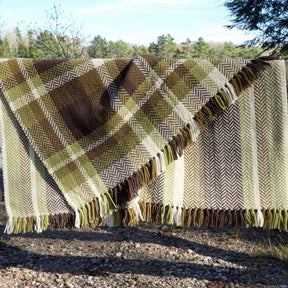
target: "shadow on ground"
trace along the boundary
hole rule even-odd
[[[58,273],[70,273],[76,275],[94,275],[114,273],[136,274],[138,273],[159,276],[158,274],[181,277],[192,277],[198,279],[204,279],[213,280],[213,275],[221,274],[222,278],[232,282],[235,277],[243,284],[260,284],[271,285],[284,284],[283,279],[288,279],[288,262],[272,257],[251,255],[246,252],[241,252],[229,251],[225,249],[208,245],[191,240],[183,239],[172,233],[163,234],[161,230],[153,232],[142,227],[128,228],[104,228],[88,231],[46,231],[40,234],[32,233],[13,235],[8,235],[4,234],[4,227],[0,225],[0,269],[11,266],[22,267],[39,271]],[[105,242],[107,246],[114,243],[133,242],[135,238],[137,242],[155,244],[167,247],[176,247],[185,251],[190,249],[201,255],[215,259],[232,262],[235,267],[223,268],[212,263],[206,264],[189,262],[181,260],[174,261],[170,261],[163,259],[142,259],[130,257],[117,257],[116,253],[98,257],[96,253],[91,253],[91,256],[84,255],[80,256],[75,252],[76,256],[68,255],[64,256],[52,255],[42,255],[35,252],[26,251],[25,248],[8,244],[8,243],[19,237],[24,238],[29,244],[29,240],[38,239],[39,242],[63,240],[80,241],[91,241],[97,245]],[[198,228],[199,232],[204,229],[208,234],[215,235],[214,230],[206,228]],[[224,235],[230,230],[223,230],[219,229],[216,234]],[[240,235],[247,241],[252,241],[251,232],[249,236]],[[284,239],[288,235],[282,232]],[[271,283],[267,283],[267,279],[271,279]],[[271,274],[268,278],[263,276],[269,274]],[[253,233],[257,234],[257,230],[253,230]]]

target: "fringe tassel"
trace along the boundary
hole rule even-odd
[[[10,234],[14,232],[12,231],[13,223],[13,218],[9,217],[6,224],[4,231],[4,233]]]
[[[190,128],[191,135],[192,137],[192,141],[195,142],[197,141],[197,137],[198,137],[200,132],[200,128],[198,122],[193,118],[188,124],[187,126]]]
[[[105,215],[110,214],[111,214],[117,210],[117,208],[115,204],[112,199],[111,195],[109,193],[105,192],[106,193],[102,193],[101,196],[104,203],[104,211]]]
[[[165,212],[165,207],[163,204],[161,207],[161,223],[165,223],[165,214],[166,210]]]
[[[217,227],[223,227],[225,223],[225,218],[226,220],[225,216],[226,212],[227,211],[224,210],[220,211],[219,220],[219,226]]]
[[[257,210],[257,219],[258,227],[263,227],[264,223],[264,218],[261,210]]]
[[[267,208],[265,212],[265,209],[263,214],[264,216],[264,222],[263,229],[269,228],[267,229],[272,229],[273,217],[272,213],[270,208],[268,208],[268,210]]]
[[[151,216],[153,221],[153,218],[156,223],[161,223],[162,221],[162,206],[164,210],[164,216],[165,214],[165,206],[164,206],[160,203],[156,203],[151,205]]]
[[[192,226],[196,226],[196,222],[197,214],[198,209],[196,208],[192,210],[191,218]]]
[[[276,208],[274,208],[273,211],[273,221],[272,228],[275,229],[279,229],[277,230],[281,231],[281,225],[283,222],[282,211],[276,210]]]
[[[283,230],[286,232],[288,232],[288,212],[285,208],[282,212],[283,214]]]
[[[204,211],[204,220],[203,225],[204,227],[208,227],[209,226],[210,216],[210,212],[208,208],[207,207]]]
[[[214,97],[218,104],[221,108],[223,111],[227,108],[225,105],[225,104],[221,96],[222,94],[226,94],[225,93],[222,89],[222,93],[221,93],[218,91]],[[227,99],[227,96],[226,97]]]
[[[173,216],[172,210],[172,206],[169,204],[169,205],[165,207],[167,207],[166,212],[165,223],[170,224],[168,225],[172,224]]]
[[[161,172],[164,172],[166,170],[165,157],[164,152],[161,150],[159,153],[160,157],[159,155],[160,163],[160,168]]]
[[[182,209],[181,220],[181,226],[184,227],[185,225],[186,211],[187,211],[186,208],[182,208],[181,211]]]
[[[135,226],[140,220],[150,222],[154,221],[158,223],[175,224],[178,226],[193,226],[198,227],[202,226],[206,227],[217,228],[222,227],[226,225],[230,226],[243,228],[244,226],[249,227],[261,227],[271,229],[275,229],[287,231],[288,229],[288,210],[264,209],[262,211],[253,209],[225,210],[217,209],[187,208],[183,207],[181,208],[168,205],[163,205],[160,203],[154,203],[142,201],[135,201],[134,204],[127,208],[122,208],[113,214],[114,215],[114,226],[116,222],[115,217],[118,217],[117,223],[122,223],[123,226]],[[121,216],[121,221],[119,219]]]
[[[144,201],[140,201],[139,203],[143,219],[143,221],[147,221],[146,212],[146,203]]]
[[[147,203],[147,207],[146,211],[147,211],[146,217],[146,221],[148,222],[152,222],[152,211],[151,202],[149,202]]]
[[[38,233],[41,233],[42,232],[41,225],[41,217],[39,216],[37,216],[36,219],[35,231]],[[24,219],[23,217],[22,219],[22,224],[24,227],[26,221],[27,224],[25,217]],[[23,228],[22,227],[21,231],[25,230]],[[24,220],[25,219],[25,222]]]
[[[165,159],[165,165],[166,167],[170,165],[169,164],[173,162],[174,158],[173,160],[173,153],[171,147],[172,146],[168,144],[164,147],[163,151]]]
[[[190,208],[188,208],[186,215],[186,220],[187,218],[186,222],[186,226],[190,226],[191,224],[192,216],[191,215],[192,209]]]
[[[199,211],[199,215],[198,222],[196,222],[196,225],[200,227],[201,226],[203,225],[204,217],[204,212],[202,208],[197,211]]]
[[[173,217],[172,224],[175,224],[177,226],[181,226],[182,222],[182,209],[178,207],[173,207],[172,211]]]
[[[231,209],[229,209],[226,214],[225,219],[225,223],[230,226],[232,226],[233,221],[233,217],[232,214]]]
[[[113,213],[114,219],[114,227],[117,227],[121,225],[121,213],[119,210]]]

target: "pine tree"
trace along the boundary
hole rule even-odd
[[[208,44],[206,43],[202,37],[199,37],[197,41],[193,43],[193,51],[192,58],[209,58],[210,52],[210,48]]]
[[[109,58],[110,56],[109,47],[107,42],[105,38],[103,38],[99,35],[98,35],[93,38],[94,39],[90,42],[90,46],[88,48],[88,53],[89,57],[94,58]]]
[[[155,43],[153,42],[149,45],[148,50],[150,54],[161,57],[173,58],[175,55],[178,48],[177,44],[174,42],[174,38],[169,34],[165,35],[158,36],[157,42]]]

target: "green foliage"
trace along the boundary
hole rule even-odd
[[[237,47],[231,42],[225,42],[223,48],[221,58],[226,59],[226,58],[230,59],[237,58],[239,54]]]
[[[192,55],[192,58],[209,58],[210,53],[210,49],[208,44],[206,43],[202,37],[201,37],[193,44],[194,52]]]
[[[250,47],[243,45],[239,47],[235,46],[232,42],[226,42],[223,44],[212,44],[208,43],[201,37],[194,41],[187,38],[186,41],[180,44],[176,44],[173,37],[169,34],[158,36],[155,42],[150,43],[149,47],[128,44],[121,40],[115,41],[108,41],[100,35],[95,36],[87,45],[81,33],[82,27],[77,25],[73,20],[66,16],[61,7],[54,4],[53,9],[46,11],[47,21],[42,27],[30,28],[25,36],[19,27],[15,28],[14,32],[3,36],[0,33],[0,58],[11,58],[15,57],[28,58],[66,59],[87,58],[130,58],[140,54],[150,54],[161,57],[174,58],[185,58],[189,59],[196,58],[210,58],[214,59],[233,58],[255,58],[262,54],[264,49],[257,47]]]
[[[90,42],[90,46],[88,48],[88,53],[89,57],[94,58],[109,58],[110,54],[109,47],[107,42],[105,38],[103,38],[99,35],[98,35],[93,38],[94,39]]]
[[[10,45],[8,41],[7,37],[2,38],[4,39],[0,38],[0,57],[3,58],[11,58],[9,57],[13,56],[11,51],[10,49]]]
[[[224,5],[230,10],[232,21],[231,19],[232,24],[226,26],[231,29],[234,28],[253,32],[257,34],[255,38],[248,42],[249,44],[253,45],[257,44],[266,49],[277,49],[273,51],[288,57],[288,1],[286,0],[281,1],[277,0],[257,0],[253,1],[249,0],[229,0],[231,1],[226,1]]]
[[[258,47],[250,47],[243,45],[239,47],[235,46],[232,42],[226,42],[223,44],[213,45],[208,43],[201,37],[196,41],[192,41],[188,38],[178,46],[174,41],[174,39],[170,34],[158,36],[156,43],[152,42],[148,47],[135,45],[131,46],[122,40],[108,42],[105,38],[99,35],[95,36],[86,47],[80,40],[77,44],[77,39],[73,39],[67,36],[56,36],[50,30],[36,31],[31,29],[23,36],[20,28],[16,27],[13,35],[13,39],[6,37],[0,37],[0,58],[10,58],[15,57],[28,58],[67,59],[72,59],[84,57],[93,58],[123,58],[134,57],[140,54],[152,54],[160,57],[177,58],[185,58],[189,59],[196,58],[209,58],[213,59],[236,58],[245,58],[250,59],[258,57],[263,53],[263,49]]]
[[[156,43],[152,42],[149,46],[148,48],[148,52],[153,55],[161,57],[173,58],[175,56],[177,49],[178,48],[176,43],[174,42],[174,38],[169,34],[165,35],[158,36],[157,42]]]
[[[136,55],[143,54],[148,54],[148,52],[147,48],[142,45],[143,46],[139,46],[135,45],[133,46],[131,46],[133,47],[129,49],[128,53],[130,57],[135,57]]]
[[[118,40],[120,41],[112,42],[114,41],[109,41],[108,47],[110,56],[113,58],[127,58],[128,56],[128,44],[123,41],[124,40]]]

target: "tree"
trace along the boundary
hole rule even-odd
[[[232,59],[239,58],[239,52],[236,46],[231,42],[225,42],[223,46],[223,49],[221,54],[221,58],[226,59]]]
[[[193,43],[193,47],[194,51],[192,55],[193,58],[209,58],[210,52],[210,48],[208,44],[206,43],[202,37],[199,37],[197,41]]]
[[[169,34],[165,35],[164,34],[160,36],[159,35],[156,43],[152,42],[149,46],[148,49],[149,53],[156,56],[163,57],[173,58],[174,57],[178,47],[177,48],[177,44],[174,42],[174,38]]]
[[[195,53],[192,41],[188,38],[187,37],[186,41],[181,43],[180,49],[177,50],[176,54],[176,58],[192,58],[193,54]]]
[[[31,29],[33,36],[36,40],[35,44],[36,46],[36,50],[39,49],[43,50],[44,56],[48,58],[60,58],[69,59],[80,58],[84,56],[84,51],[83,46],[84,40],[81,33],[82,27],[77,25],[75,21],[72,21],[71,17],[67,17],[61,7],[54,4],[53,8],[49,11],[46,11],[46,16],[47,20],[46,24],[42,27],[35,28]],[[38,52],[35,54],[42,54]]]
[[[13,53],[15,57],[25,58],[29,58],[30,56],[29,50],[27,44],[26,44],[24,39],[23,38],[20,30],[19,27],[16,27],[15,30],[15,38],[16,42],[14,47],[13,48]]]
[[[119,40],[115,42],[111,41],[110,40],[108,46],[110,55],[113,58],[127,58],[128,56],[128,47],[127,42],[126,44],[123,40]]]
[[[250,47],[243,45],[242,44],[239,48],[239,58],[248,59],[253,59],[258,57],[263,53],[263,49],[259,47]]]
[[[11,52],[10,45],[8,40],[7,37],[2,38],[1,36],[0,39],[0,58],[8,58],[13,57],[12,53]]]
[[[146,48],[142,45],[142,46],[133,45],[129,50],[129,52],[128,50],[129,56],[134,57],[140,54],[147,54],[148,52]]]
[[[93,38],[94,39],[90,42],[90,46],[88,48],[88,53],[89,57],[94,58],[109,58],[110,56],[109,47],[107,42],[105,38],[103,38],[99,35],[98,35]]]
[[[43,30],[45,31],[41,31],[36,35],[35,42],[35,47],[33,57],[36,58],[51,58],[49,59],[58,58],[64,58],[69,59],[68,54],[66,58],[65,56],[60,49],[60,48],[53,34],[47,30]]]
[[[282,0],[229,0],[231,1],[226,1],[224,5],[229,9],[232,17],[232,24],[225,26],[231,29],[236,28],[241,30],[245,30],[256,33],[256,37],[246,43],[250,45],[259,45],[267,50],[270,49],[274,49],[274,53],[278,51],[288,56],[288,0]]]

